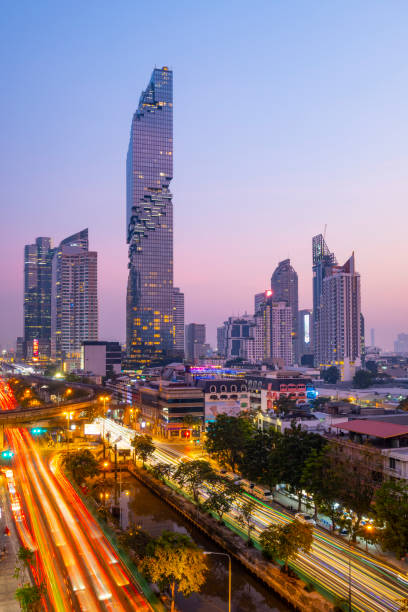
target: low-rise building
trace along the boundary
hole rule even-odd
[[[84,372],[88,372],[98,376],[104,377],[114,374],[118,374],[121,372],[122,352],[121,346],[119,342],[98,341],[83,341],[81,348],[81,368]]]
[[[286,397],[295,400],[297,405],[307,404],[307,395],[308,389],[313,389],[313,383],[310,378],[296,377],[269,377],[258,375],[248,375],[246,378],[252,408],[260,410],[265,413],[270,410],[273,410],[276,402],[282,397]]]
[[[226,414],[230,416],[238,416],[241,412],[249,409],[250,405],[246,381],[242,379],[225,378],[227,379],[203,380],[197,381],[197,387],[202,389],[204,395],[205,413],[205,422],[214,421],[219,414]]]

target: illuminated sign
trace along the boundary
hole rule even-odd
[[[99,435],[101,430],[101,428],[100,424],[94,423],[90,423],[88,424],[84,424],[84,435]]]
[[[307,345],[310,341],[310,315],[311,314],[307,313],[305,314],[304,315],[304,341]]]
[[[39,353],[39,343],[38,339],[33,339],[33,357],[38,357]]]

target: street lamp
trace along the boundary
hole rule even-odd
[[[69,444],[69,436],[70,424],[70,420],[74,413],[72,412],[67,412],[63,414],[66,416],[67,420],[67,444]]]
[[[366,551],[368,551],[368,539],[369,535],[372,531],[373,530],[373,526],[370,524],[369,524],[365,526],[365,528],[368,533],[366,535]]]
[[[228,583],[228,612],[231,612],[231,578],[232,574],[231,563],[231,556],[227,553],[219,552],[207,551],[203,551],[204,556],[205,555],[217,555],[224,556],[228,557],[229,576]]]

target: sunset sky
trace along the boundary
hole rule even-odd
[[[408,332],[408,36],[408,4],[404,1],[256,1],[137,2],[123,0],[117,3],[92,0],[88,2],[18,2],[3,4],[0,30],[1,104],[0,174],[1,229],[0,252],[1,295],[0,345],[12,347],[23,329],[23,247],[39,236],[52,236],[54,243],[88,226],[91,248],[99,253],[100,339],[124,340],[127,249],[125,238],[125,162],[131,119],[154,66],[168,65],[174,72],[174,140],[175,284],[185,292],[186,322],[207,323],[209,341],[215,343],[215,328],[230,315],[253,311],[253,295],[269,286],[271,273],[279,260],[290,257],[299,277],[299,307],[312,306],[311,239],[327,225],[326,240],[341,264],[355,251],[357,268],[362,278],[362,306],[367,332],[374,326],[377,344],[390,350],[397,333]]]

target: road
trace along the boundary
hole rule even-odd
[[[390,566],[356,548],[352,548],[342,541],[320,529],[315,527],[313,547],[309,554],[299,554],[293,564],[294,569],[301,573],[306,579],[311,580],[333,596],[348,600],[350,586],[352,609],[363,612],[386,612],[399,610],[401,598],[408,597],[408,577]],[[249,498],[253,499],[256,505],[254,516],[256,523],[256,538],[264,528],[272,523],[282,523],[294,520],[291,515],[279,510],[255,497],[243,492],[237,501],[239,503]],[[135,432],[108,419],[100,419],[100,423],[104,421],[105,433],[111,432],[110,443],[117,443],[118,448],[129,448]],[[189,455],[169,444],[155,439],[156,450],[153,456],[155,460],[166,462],[175,466],[183,459],[190,459]],[[235,504],[228,516],[229,522],[234,523],[237,509]],[[207,491],[202,490],[203,496]]]

